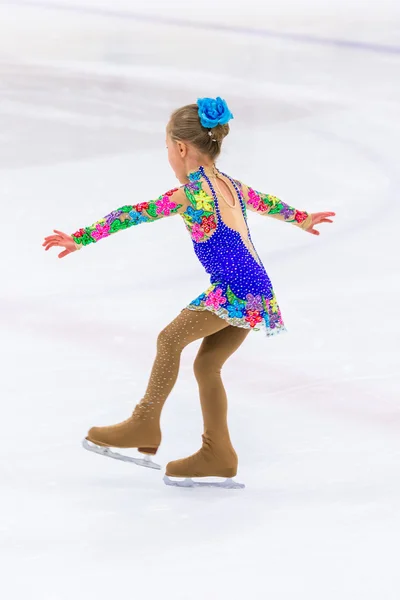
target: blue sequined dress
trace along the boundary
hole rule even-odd
[[[192,233],[192,239],[195,252],[210,277],[210,287],[191,302],[186,308],[193,310],[210,310],[233,325],[257,331],[263,329],[268,336],[273,335],[286,330],[271,282],[262,262],[254,248],[247,221],[246,207],[252,208],[261,214],[275,215],[305,228],[309,226],[310,220],[308,213],[294,209],[273,196],[262,195],[219,171],[217,173],[229,180],[239,200],[248,235],[246,245],[240,232],[226,225],[221,215],[217,193],[203,167],[199,171],[189,174],[190,182],[184,187],[191,206],[198,205],[200,194],[200,208],[204,208],[201,204],[201,198],[205,196],[202,183],[204,180],[212,194],[211,206],[205,207],[213,211],[212,215],[205,211],[206,216],[215,226],[211,236],[204,240],[201,236],[201,228],[197,229],[198,235],[193,236],[193,211],[189,209],[190,216],[189,227]]]

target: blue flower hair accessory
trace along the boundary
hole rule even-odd
[[[228,123],[228,121],[234,118],[232,113],[230,111],[225,100],[219,97],[215,99],[211,98],[203,98],[197,100],[198,110],[200,121],[203,127],[207,128],[211,128]]]

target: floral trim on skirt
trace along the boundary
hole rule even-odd
[[[201,294],[186,306],[187,309],[194,310],[209,310],[221,318],[225,319],[231,325],[257,331],[264,330],[267,336],[275,335],[286,330],[274,292],[271,290],[271,296],[247,294],[246,299],[242,299],[235,295],[228,284],[220,283],[211,284],[205,292]]]

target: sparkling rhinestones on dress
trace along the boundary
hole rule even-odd
[[[221,173],[232,184],[241,206],[248,233],[248,242],[244,241],[239,231],[227,226],[222,218],[218,201],[218,196],[211,180],[216,171],[200,167],[198,171],[189,174],[189,183],[184,187],[190,205],[183,215],[191,231],[195,251],[200,261],[211,276],[211,285],[206,291],[191,302],[187,308],[194,310],[210,310],[233,325],[258,330],[263,327],[269,336],[285,329],[279,308],[271,284],[260,259],[252,254],[253,247],[247,225],[246,212],[241,191],[234,180]],[[201,224],[206,219],[212,219],[214,232],[195,227],[201,218]],[[203,187],[205,181],[212,195],[208,196]],[[197,223],[193,223],[194,210],[196,212]]]

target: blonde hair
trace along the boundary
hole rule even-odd
[[[190,143],[198,149],[202,154],[206,155],[215,160],[220,154],[223,140],[229,132],[229,124],[219,125],[211,129],[203,127],[200,121],[197,104],[189,104],[174,111],[171,116],[168,126],[168,133],[173,141],[182,141]]]

